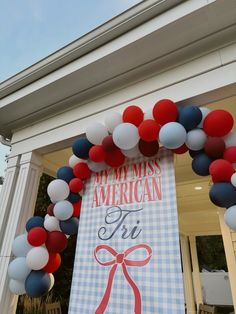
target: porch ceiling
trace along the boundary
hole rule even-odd
[[[180,231],[183,233],[191,235],[205,235],[220,234],[220,226],[217,211],[217,207],[210,202],[208,194],[211,183],[210,177],[200,177],[193,173],[191,166],[191,162],[192,160],[188,154],[176,155],[174,160],[175,164],[176,184],[177,200],[179,217]],[[45,172],[54,175],[56,170],[63,165],[68,164],[68,160],[72,153],[71,148],[67,148],[59,151],[44,155],[44,164]],[[230,111],[236,119],[236,96],[218,102],[208,106],[211,109],[224,109]],[[196,191],[195,187],[201,187],[202,189]]]

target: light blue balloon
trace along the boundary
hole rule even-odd
[[[13,242],[12,249],[12,253],[17,257],[25,257],[29,251],[34,247],[30,245],[27,240],[27,235],[25,234],[23,234],[16,237]]]
[[[63,200],[65,201],[60,201],[56,203],[53,209],[54,214],[57,219],[62,220],[66,220],[70,218],[72,216],[73,212],[73,206],[69,201]]]
[[[9,283],[9,288],[12,293],[18,295],[22,295],[26,293],[25,288],[24,282],[19,281],[17,280],[11,279]]]
[[[226,211],[224,215],[224,219],[226,224],[227,224],[230,229],[231,227],[231,229],[236,231],[236,205],[229,207]]]
[[[18,257],[11,262],[8,267],[8,274],[10,278],[16,280],[21,281],[25,281],[26,278],[29,274],[31,270],[27,265],[25,257]]]
[[[165,147],[169,149],[175,149],[181,146],[185,143],[187,135],[185,128],[179,123],[177,122],[170,122],[162,126],[159,135],[159,139],[161,144]]]

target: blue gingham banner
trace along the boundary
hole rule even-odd
[[[117,169],[109,169],[97,174],[93,174],[91,178],[87,183],[83,198],[73,275],[69,310],[70,314],[161,314],[184,314],[184,300],[179,241],[178,221],[176,203],[175,182],[172,153],[162,147],[157,157],[148,159],[144,158],[131,159],[123,166]]]

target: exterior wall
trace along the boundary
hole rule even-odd
[[[103,122],[104,116],[111,110],[115,110],[120,111],[128,105],[134,103],[146,110],[150,109],[157,100],[163,98],[170,98],[175,101],[184,103],[189,102],[201,105],[233,95],[235,91],[233,87],[236,82],[236,43],[199,57],[194,60],[134,84],[109,93],[102,97],[90,102],[79,103],[72,109],[56,115],[48,119],[35,123],[31,126],[14,132],[12,140],[12,156],[38,149],[42,152],[47,152],[66,147],[70,145],[74,137],[85,132],[86,126],[94,121],[99,121]]]

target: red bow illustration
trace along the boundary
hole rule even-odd
[[[95,248],[94,252],[94,256],[96,260],[100,265],[105,266],[113,266],[111,267],[108,279],[107,286],[102,299],[100,303],[95,312],[95,314],[103,314],[108,304],[112,287],[114,276],[119,263],[122,267],[123,273],[127,281],[133,290],[135,300],[134,311],[135,314],[141,314],[141,297],[140,292],[137,286],[133,280],[130,276],[127,270],[127,266],[137,266],[142,267],[149,263],[152,255],[152,250],[150,246],[146,244],[139,244],[131,247],[126,250],[122,253],[119,253],[111,247],[107,245],[99,245]],[[143,260],[131,260],[126,258],[128,255],[138,249],[145,249],[149,255]],[[98,259],[97,254],[101,250],[106,250],[116,258],[106,262],[102,262]]]

